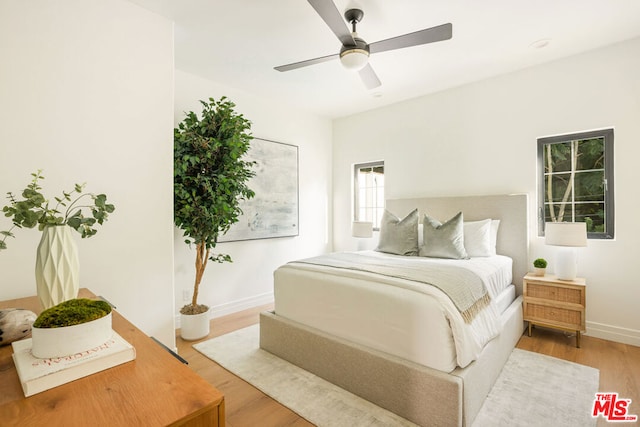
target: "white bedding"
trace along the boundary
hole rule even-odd
[[[510,302],[503,292],[515,294],[507,288],[511,283],[512,266],[510,257],[498,256],[457,260],[409,257],[412,262],[431,265],[441,263],[456,265],[475,272],[483,281],[492,299],[492,304],[478,314],[470,324],[465,324],[460,314],[447,296],[435,287],[428,286],[426,293],[420,293],[403,286],[387,286],[407,279],[382,277],[369,273],[293,262],[276,269],[274,289],[276,314],[354,342],[365,345],[438,370],[449,372],[458,366],[465,367],[479,355],[485,344],[501,331],[499,301],[503,307]],[[366,255],[378,257],[383,264],[385,258],[398,256],[367,250]]]
[[[500,314],[504,313],[504,312],[516,298],[516,287],[513,285],[509,285],[508,287],[504,288],[502,292],[494,299],[497,309]]]

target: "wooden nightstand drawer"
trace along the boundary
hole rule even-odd
[[[532,303],[527,303],[525,310],[526,312],[525,317],[551,324],[557,324],[566,328],[570,328],[575,329],[576,325],[581,325],[582,321],[582,311]]]
[[[581,301],[582,295],[582,291],[579,289],[550,286],[541,283],[529,282],[527,288],[527,297],[534,298],[539,298],[547,300],[579,304],[584,303]]]

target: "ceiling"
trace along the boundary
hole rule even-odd
[[[334,0],[339,13],[354,7],[364,10],[364,18],[358,26],[358,35],[370,43],[449,22],[453,23],[453,39],[445,41],[375,54],[369,61],[383,84],[375,90],[366,90],[356,72],[348,71],[336,60],[286,72],[274,71],[276,66],[337,53],[342,45],[306,0],[128,0],[175,21],[175,68],[268,99],[276,99],[293,107],[331,118],[341,117],[521,69],[640,36],[640,0],[439,0]],[[536,41],[548,40],[546,47],[536,47]]]

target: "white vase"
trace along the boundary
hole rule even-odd
[[[48,226],[44,228],[40,242],[37,249],[35,271],[37,290],[37,294],[44,309],[48,308],[70,299],[76,298],[79,290],[79,261],[77,247],[71,232],[71,228],[65,225],[59,226]]]
[[[189,314],[181,314],[181,337],[185,340],[197,340],[205,337],[209,335],[210,329],[209,311],[193,315]]]

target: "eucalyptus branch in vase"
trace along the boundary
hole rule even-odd
[[[82,238],[89,238],[97,233],[96,225],[102,225],[107,219],[109,214],[115,211],[114,204],[108,204],[106,195],[102,194],[84,193],[85,184],[76,184],[71,192],[62,191],[62,197],[54,197],[56,203],[54,207],[50,207],[50,203],[41,192],[40,181],[44,179],[40,169],[36,173],[32,173],[32,180],[21,193],[21,198],[8,191],[7,197],[11,202],[2,209],[5,217],[11,218],[13,224],[9,230],[0,231],[0,250],[7,249],[6,238],[15,236],[13,232],[15,228],[33,228],[37,225],[40,232],[47,226],[67,225],[80,233]]]

